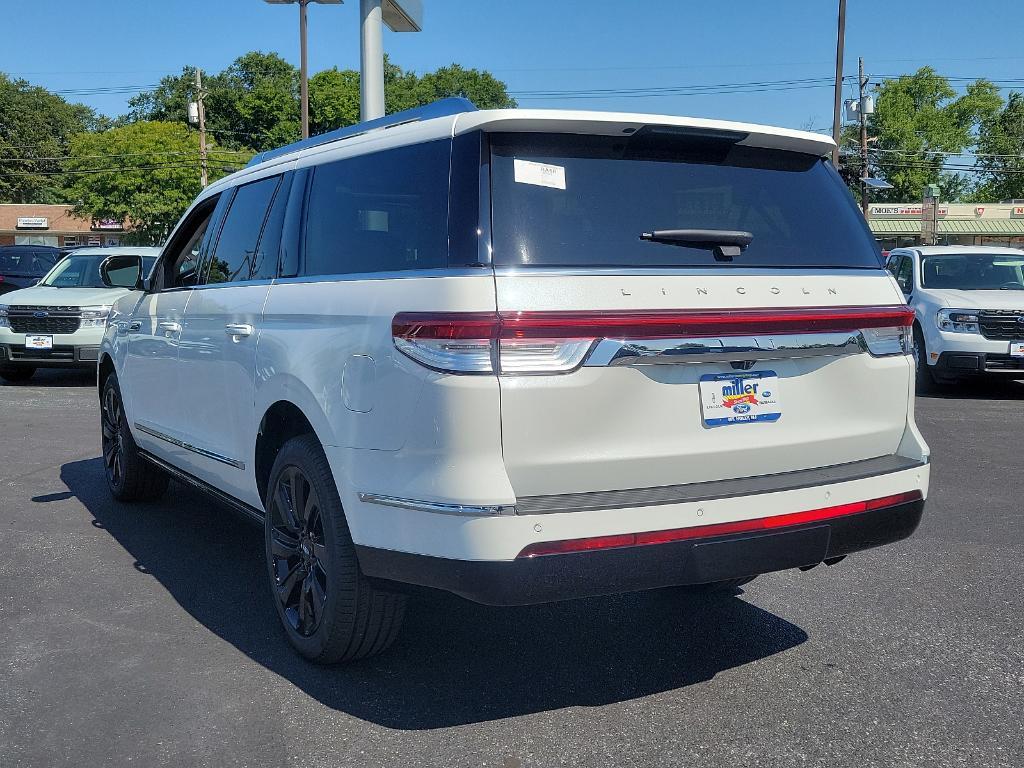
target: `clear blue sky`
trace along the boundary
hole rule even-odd
[[[425,31],[417,34],[385,33],[385,47],[395,63],[421,73],[452,62],[488,70],[505,81],[522,106],[587,108],[660,112],[765,122],[794,127],[827,128],[831,122],[832,91],[826,81],[833,76],[837,0],[742,0],[733,3],[696,0],[425,0]],[[297,9],[293,6],[270,6],[259,0],[6,0],[0,70],[55,90],[122,87],[137,90],[190,63],[218,72],[240,54],[254,49],[275,51],[298,63]],[[929,63],[948,76],[1008,80],[1023,77],[1024,2],[1020,0],[926,0],[849,0],[846,73],[855,75],[858,55],[864,56],[869,75],[891,77]],[[310,69],[358,68],[358,0],[347,0],[343,6],[310,6]],[[814,79],[791,90],[629,97],[622,93],[600,98],[539,98],[520,94],[541,90],[644,89]],[[125,111],[129,93],[66,94],[112,116]]]

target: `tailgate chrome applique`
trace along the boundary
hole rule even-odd
[[[755,336],[708,337],[640,340],[602,339],[582,365],[592,367],[678,364],[715,362],[726,362],[733,359],[752,360],[773,360],[857,354],[868,350],[861,332],[838,332]]]

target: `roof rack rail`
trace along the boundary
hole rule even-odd
[[[288,145],[256,154],[246,167],[261,163],[273,158],[305,149],[354,137],[374,130],[390,128],[398,125],[473,111],[478,109],[469,99],[458,97],[448,97],[421,107],[414,108],[313,136]]]

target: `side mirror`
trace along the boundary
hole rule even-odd
[[[112,288],[125,288],[133,290],[143,290],[143,262],[141,256],[131,255],[115,255],[107,258],[100,264],[100,275],[104,286]]]

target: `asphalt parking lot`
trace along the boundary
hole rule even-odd
[[[556,765],[631,766],[1019,766],[1024,763],[1024,554],[1022,444],[1024,384],[982,385],[918,401],[918,420],[934,454],[932,489],[923,525],[912,539],[826,567],[764,576],[733,597],[705,602],[669,591],[518,609],[487,608],[438,594],[414,602],[401,638],[387,655],[363,663],[324,670],[301,661],[287,646],[266,593],[261,533],[203,497],[176,484],[159,504],[131,507],[112,502],[104,485],[99,456],[98,408],[90,376],[43,371],[27,386],[0,386],[0,580],[0,766],[110,765],[493,766],[504,768]]]

